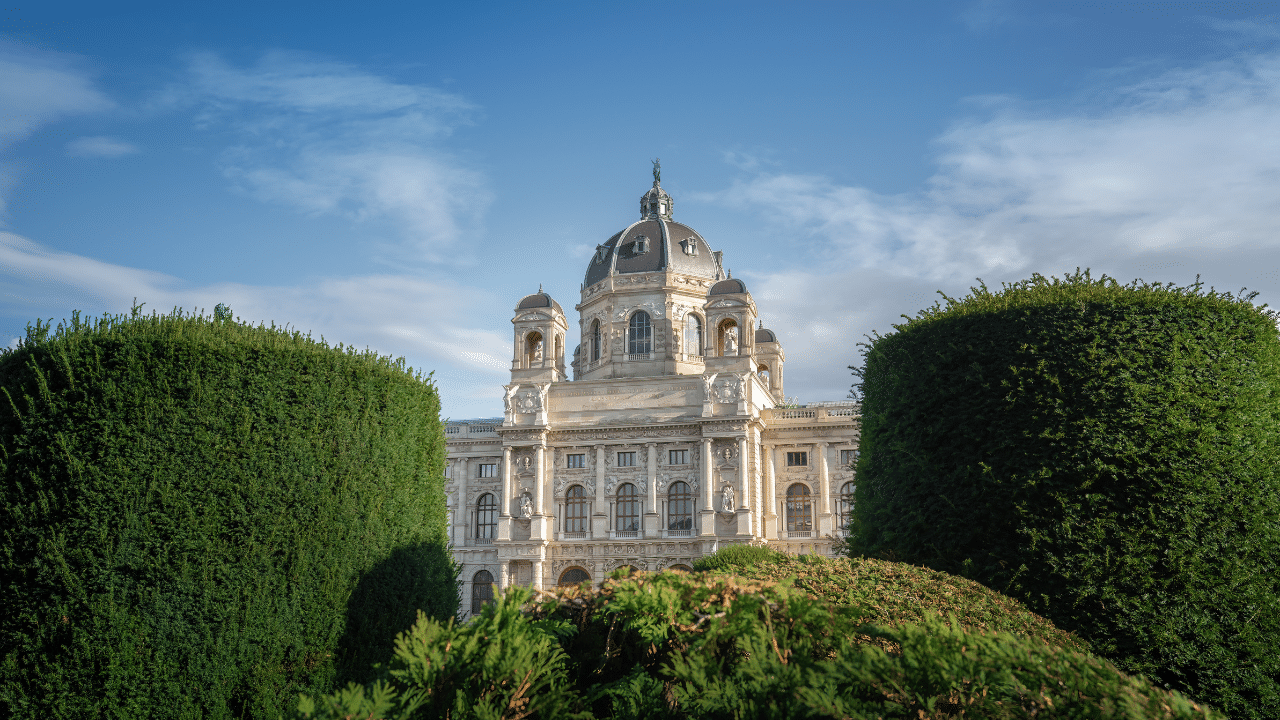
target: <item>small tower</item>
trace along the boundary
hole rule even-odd
[[[765,329],[761,324],[755,332],[755,351],[754,362],[756,366],[756,373],[762,382],[770,391],[775,403],[782,403],[784,399],[783,378],[783,368],[785,361],[785,354],[773,330]]]
[[[660,176],[661,172],[660,159],[654,159],[653,164],[653,187],[641,197],[641,214],[643,220],[671,220],[673,213],[673,199],[660,185]]]
[[[704,309],[708,334],[705,363],[707,372],[724,373],[756,372],[756,368],[752,358],[755,353],[755,335],[753,331],[757,318],[756,307],[743,281],[729,277],[713,285],[708,294]]]
[[[509,424],[530,422],[523,417],[532,416],[534,424],[546,424],[547,389],[551,383],[567,380],[565,357],[565,340],[567,333],[567,323],[560,305],[539,287],[539,292],[525,297],[517,304],[512,321],[514,328],[511,384],[507,386],[505,421]]]

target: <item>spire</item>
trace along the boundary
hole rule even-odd
[[[541,283],[540,282],[538,292],[539,294],[543,293],[543,287]]]

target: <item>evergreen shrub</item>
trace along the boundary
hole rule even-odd
[[[740,545],[724,548],[695,562],[695,570],[707,568],[722,574],[732,574],[742,579],[785,584],[833,604],[858,607],[866,622],[887,627],[924,623],[930,619],[953,618],[964,630],[981,633],[1006,632],[1048,645],[1089,653],[1089,644],[1077,636],[1059,629],[1050,621],[1030,611],[1022,602],[996,592],[972,580],[922,567],[870,558],[828,558],[818,555],[791,555],[767,548]]]
[[[397,360],[316,342],[298,332],[239,323],[221,305],[213,318],[187,314],[110,316],[86,322],[76,314],[54,331],[39,321],[16,348],[0,353],[0,591],[0,717],[272,718],[293,712],[299,692],[327,692],[338,676],[363,679],[370,663],[389,658],[394,637],[413,623],[417,608],[437,617],[453,615],[458,604],[456,574],[445,542],[444,441],[436,388]]]
[[[1189,287],[1097,279],[1078,271],[1060,280],[1037,276],[995,292],[975,287],[971,295],[929,308],[868,343],[855,392],[862,400],[861,448],[850,552],[903,561],[969,577],[1012,596],[1084,639],[1127,672],[1141,673],[1242,718],[1277,717],[1280,707],[1280,477],[1280,350],[1275,313],[1251,303],[1252,298]]]
[[[397,641],[396,657],[381,680],[321,697],[302,697],[298,716],[307,720],[477,718],[614,718],[622,720],[777,718],[908,719],[956,717],[981,718],[1063,717],[1136,720],[1218,718],[1222,716],[1183,697],[1127,675],[1097,657],[1007,634],[971,632],[936,618],[892,628],[868,625],[858,607],[834,605],[789,586],[710,575],[666,573],[625,577],[619,571],[598,591],[585,586],[557,589],[551,599],[520,609],[533,593],[514,586],[470,622],[461,626],[424,617]],[[895,650],[856,641],[869,634]]]

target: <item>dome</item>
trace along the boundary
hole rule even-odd
[[[709,292],[708,295],[715,295],[730,294],[747,293],[746,286],[741,280],[730,278],[716,283]]]
[[[761,328],[755,331],[755,343],[778,342],[775,334],[772,330]]]
[[[538,293],[532,294],[525,297],[518,303],[516,310],[530,309],[546,307],[554,308],[555,311],[563,315],[563,311],[557,302],[552,299],[549,295],[540,290]]]
[[[584,281],[585,287],[589,287],[612,275],[633,273],[672,272],[715,280],[725,277],[720,265],[719,253],[712,251],[704,238],[692,228],[671,219],[672,198],[659,184],[658,166],[655,162],[654,186],[641,198],[641,219],[599,245],[586,270]]]

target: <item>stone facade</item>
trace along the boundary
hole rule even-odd
[[[784,354],[774,332],[758,326],[756,306],[745,285],[722,270],[722,258],[695,231],[671,220],[672,204],[655,167],[654,187],[641,198],[641,219],[599,246],[589,265],[577,310],[582,341],[566,366],[567,319],[558,303],[541,291],[520,300],[514,312],[511,381],[504,389],[505,417],[453,422],[447,426],[450,533],[464,581],[464,612],[483,599],[489,584],[519,583],[541,588],[585,578],[597,582],[622,565],[650,571],[690,567],[695,559],[730,544],[764,543],[786,552],[830,554],[846,517],[853,477],[849,466],[857,451],[858,408],[850,402],[834,402],[782,408]]]

